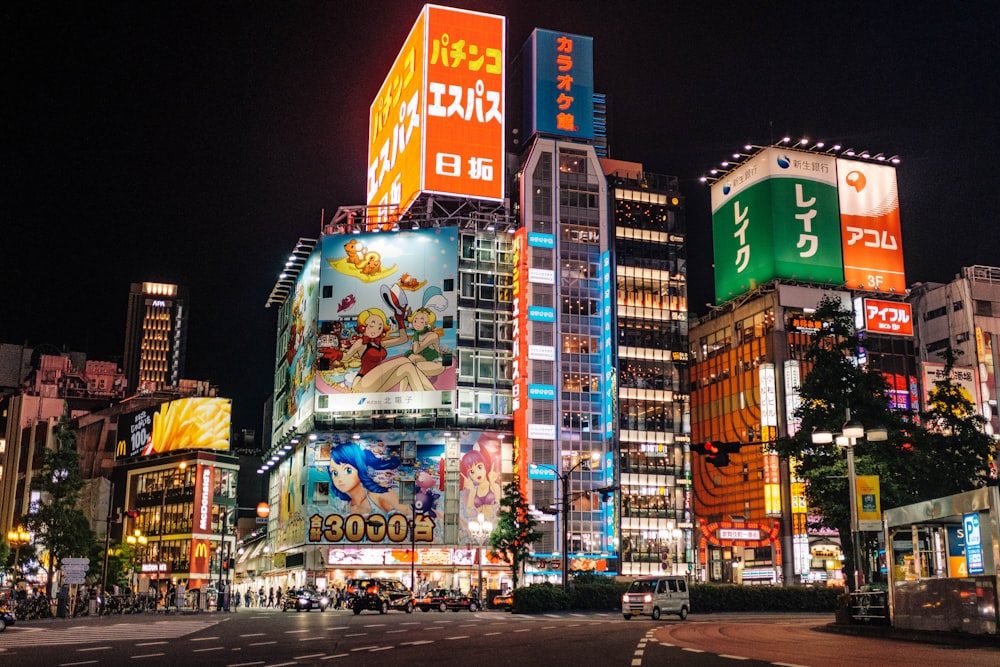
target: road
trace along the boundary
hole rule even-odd
[[[284,613],[273,610],[242,610],[234,614],[212,613],[179,616],[147,615],[24,622],[0,634],[0,665],[7,667],[73,667],[91,665],[273,667],[316,665],[386,665],[485,666],[550,664],[652,667],[666,664],[699,667],[729,664],[740,667],[775,665],[813,667],[841,667],[845,664],[877,664],[882,667],[922,664],[939,666],[1000,665],[1000,651],[980,648],[960,649],[828,634],[812,629],[830,622],[829,615],[787,614],[732,614],[692,615],[687,621],[634,619],[626,622],[618,613],[572,613],[520,615],[499,612],[391,613],[385,616],[367,612],[359,616],[343,611]]]

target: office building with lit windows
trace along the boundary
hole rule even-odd
[[[617,325],[617,427],[620,473],[621,575],[693,573],[694,558],[690,474],[690,402],[687,379],[687,280],[684,203],[676,178],[645,172],[641,164],[602,159],[611,200],[615,270],[615,317]]]
[[[133,394],[139,391],[154,391],[176,387],[184,375],[187,342],[188,320],[188,291],[186,287],[165,283],[146,282],[132,284],[129,291],[123,363],[123,370],[127,380],[127,393]]]

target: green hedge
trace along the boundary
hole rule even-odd
[[[727,585],[723,584],[692,584],[691,589],[691,613],[700,614],[725,611],[824,612],[834,612],[841,590],[833,588]],[[572,582],[568,591],[550,584],[536,584],[514,590],[513,611],[520,613],[533,613],[568,610],[616,611],[620,609],[622,595],[629,584],[607,578],[590,577]]]
[[[693,613],[704,613],[733,611],[834,612],[842,590],[835,588],[791,586],[747,586],[727,584],[696,584],[691,587],[691,605]]]

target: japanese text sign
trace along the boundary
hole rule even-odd
[[[865,330],[872,332],[912,336],[913,334],[912,311],[911,304],[867,298],[863,300],[863,323]]]
[[[504,17],[427,4],[419,16],[370,109],[367,200],[369,205],[397,206],[404,212],[421,191],[496,200],[504,198],[505,156],[503,146],[505,124]]]
[[[527,116],[529,123],[529,133],[557,134],[587,140],[594,139],[593,75],[593,38],[541,29],[535,29],[525,46],[523,56],[525,64]]]
[[[904,271],[896,174],[894,167],[851,160],[837,159],[839,205],[841,220],[845,279],[848,288],[871,291],[904,293],[906,288]]]

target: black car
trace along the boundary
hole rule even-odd
[[[437,609],[442,612],[447,610],[446,598],[453,592],[448,589],[440,588],[430,590],[415,600],[415,606],[425,613],[433,609]]]
[[[281,608],[283,612],[291,609],[297,612],[303,610],[308,611],[316,609],[322,612],[329,606],[329,598],[320,594],[313,590],[301,589],[290,591],[284,595],[282,601]]]
[[[409,590],[400,581],[379,579],[369,579],[363,591],[359,590],[350,602],[351,608],[356,616],[365,610],[372,610],[384,614],[392,609],[401,610],[411,614],[414,608],[414,600]]]
[[[3,632],[7,626],[14,625],[16,620],[14,612],[6,607],[0,607],[0,632]]]
[[[471,594],[466,594],[459,591],[451,591],[450,595],[445,598],[443,603],[447,609],[457,612],[461,610],[466,609],[471,612],[476,612],[482,607],[477,595]]]

